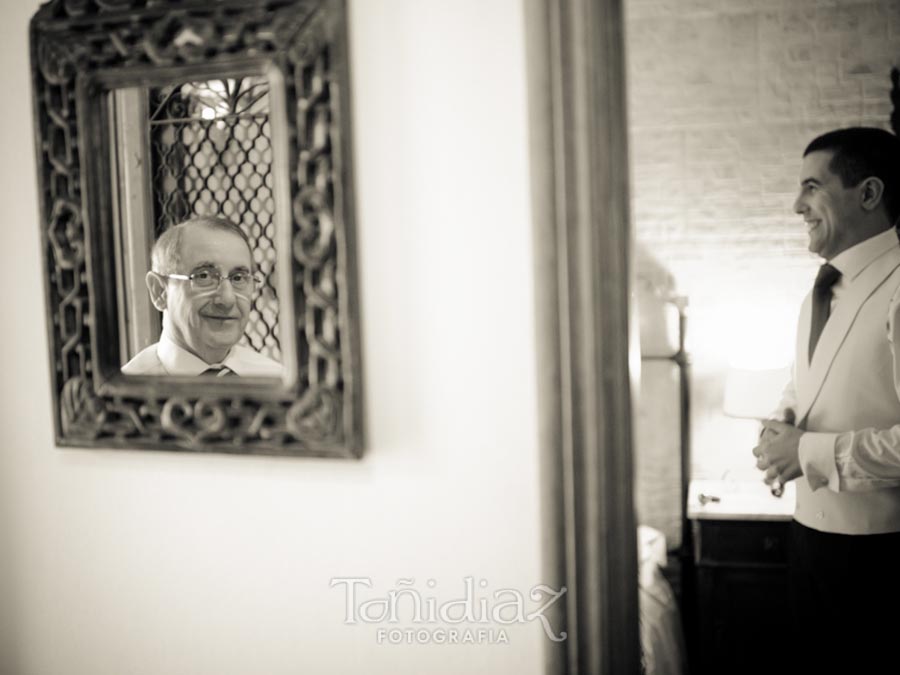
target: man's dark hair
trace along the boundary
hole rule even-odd
[[[199,226],[234,233],[243,239],[251,253],[251,260],[253,248],[246,233],[236,224],[225,218],[209,216],[200,216],[189,219],[169,228],[161,234],[154,244],[151,254],[151,270],[161,274],[168,274],[175,273],[179,264],[181,255],[180,246],[183,233],[186,227]]]
[[[851,127],[828,132],[814,139],[804,151],[804,156],[817,151],[831,151],[833,155],[829,165],[829,170],[840,178],[845,188],[857,185],[868,177],[878,177],[884,184],[883,201],[892,224],[896,225],[900,214],[900,139],[893,134],[880,128],[864,127]]]

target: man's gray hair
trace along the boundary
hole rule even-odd
[[[176,272],[180,261],[181,252],[180,247],[182,236],[186,228],[192,226],[202,226],[235,234],[243,239],[251,253],[251,261],[253,249],[246,233],[235,223],[225,218],[212,216],[197,216],[170,227],[160,235],[153,246],[151,254],[151,270],[161,274],[171,274]]]

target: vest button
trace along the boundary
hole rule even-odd
[[[826,514],[822,511],[818,511],[816,514],[816,518],[822,520],[820,519],[824,519],[825,515]]]

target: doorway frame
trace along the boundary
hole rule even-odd
[[[566,631],[566,639],[546,649],[545,673],[617,675],[640,672],[636,532],[632,480],[632,405],[634,348],[629,327],[629,293],[632,270],[632,235],[630,225],[623,13],[621,0],[525,0],[525,27],[530,119],[531,179],[535,260],[540,447],[541,456],[544,569],[550,583],[567,588],[567,601],[552,619]]]

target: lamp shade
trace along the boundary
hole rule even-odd
[[[734,368],[729,369],[726,378],[723,406],[724,415],[739,418],[764,419],[770,416],[776,408],[790,376],[790,368],[786,366],[781,368],[753,370]]]

